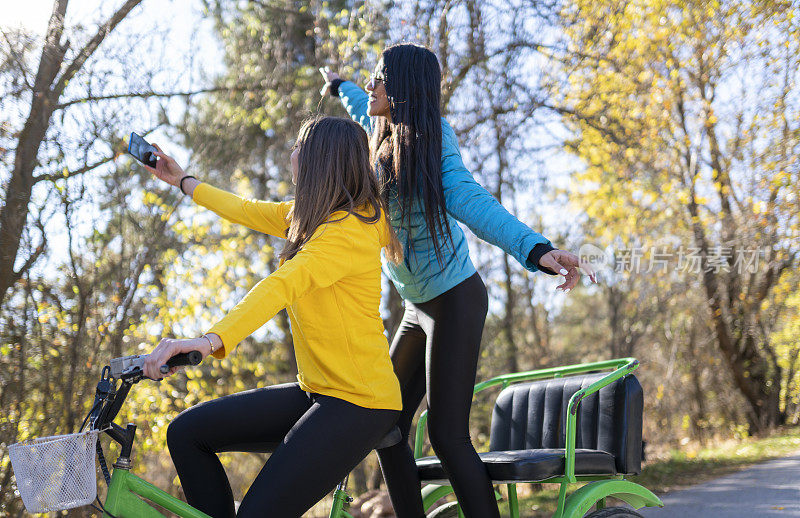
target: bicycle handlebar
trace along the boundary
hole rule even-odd
[[[120,410],[132,385],[145,378],[142,368],[147,355],[136,355],[111,359],[109,366],[103,369],[100,382],[98,383],[94,403],[87,419],[91,419],[93,428],[102,429],[109,426]],[[170,358],[160,369],[162,374],[168,373],[171,368],[192,365],[198,365],[202,360],[202,354],[198,351],[194,350],[184,353],[180,353]],[[119,380],[123,382],[118,389],[114,380]]]
[[[135,355],[111,359],[110,364],[110,376],[122,380],[142,377],[143,368],[147,355]],[[167,374],[171,368],[185,366],[198,365],[202,360],[202,354],[198,351],[194,350],[186,353],[180,353],[170,358],[166,363],[160,367],[161,374]]]
[[[163,374],[167,374],[169,370],[176,367],[198,365],[202,360],[202,354],[198,351],[194,350],[187,353],[180,353],[170,358],[166,363],[160,367],[160,372]]]

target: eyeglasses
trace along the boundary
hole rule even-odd
[[[385,83],[385,77],[383,76],[378,76],[374,73],[370,75],[370,81],[373,85],[377,85],[378,82],[386,84]]]

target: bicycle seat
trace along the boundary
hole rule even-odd
[[[503,390],[496,400],[492,417],[489,452],[478,454],[494,482],[532,482],[565,475],[566,412],[569,400],[579,390],[586,388],[603,377],[606,373],[592,373],[582,375],[514,384]],[[637,474],[641,471],[642,417],[643,391],[635,376],[629,375],[614,382],[583,400],[577,410],[575,474],[604,476]],[[421,480],[438,481],[447,479],[439,458],[425,457],[416,461]]]
[[[393,427],[384,437],[381,441],[375,448],[376,450],[386,448],[392,446],[399,443],[402,439],[402,434],[397,426],[393,426]]]

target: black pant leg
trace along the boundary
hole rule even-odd
[[[272,451],[311,405],[308,395],[300,389],[297,382],[242,392],[199,404],[186,410],[173,419],[167,430],[167,441],[171,457],[178,473],[187,502],[194,507],[216,518],[235,517],[232,491],[223,467],[216,454],[223,451]]]
[[[465,281],[431,301],[417,305],[419,322],[429,337],[426,362],[427,366],[428,429],[431,444],[448,475],[462,509],[467,518],[500,518],[492,486],[486,469],[472,445],[469,433],[469,418],[482,333],[488,306],[488,299],[484,284],[477,273]]]
[[[403,438],[398,444],[378,451],[380,466],[389,491],[394,510],[398,518],[417,518],[424,517],[424,513],[420,490],[420,483],[412,450],[409,444],[409,435],[412,420],[426,391],[425,361],[426,335],[419,325],[412,304],[407,303],[404,316],[394,337],[390,352],[393,365],[401,387],[403,408],[397,423]]]
[[[279,518],[298,518],[336,486],[380,441],[396,422],[399,412],[395,410],[367,409],[334,397],[315,395],[313,404],[295,424],[272,454],[245,496],[238,511],[238,518],[274,517]]]

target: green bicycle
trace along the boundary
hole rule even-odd
[[[13,445],[9,449],[19,491],[27,510],[33,513],[62,510],[99,503],[104,517],[133,518],[164,518],[163,514],[156,510],[150,503],[154,504],[183,518],[212,518],[131,473],[132,464],[131,456],[137,425],[129,424],[123,427],[113,423],[133,385],[146,378],[142,371],[144,356],[129,356],[113,359],[103,370],[96,390],[95,401],[81,428],[88,423],[90,429],[74,434],[39,439]],[[120,454],[113,466],[113,474],[109,474],[102,451],[97,440],[99,433],[106,433],[120,445]],[[199,364],[203,356],[197,351],[175,355],[161,369],[163,374],[173,367]],[[108,486],[106,501],[102,504],[96,494],[97,489],[94,460],[96,453],[99,458],[102,470]]]
[[[145,356],[129,356],[113,359],[103,370],[96,389],[95,400],[81,428],[89,425],[88,430],[73,434],[42,438],[11,445],[9,451],[19,491],[26,509],[32,513],[57,511],[90,505],[101,511],[104,518],[164,518],[158,507],[182,518],[212,518],[206,514],[167,493],[132,473],[133,464],[131,457],[137,426],[130,423],[124,427],[112,422],[122,408],[133,385],[145,379],[142,369]],[[112,466],[114,471],[110,474],[97,439],[100,433],[105,433],[120,446],[119,456]],[[197,351],[175,355],[160,370],[165,374],[174,367],[200,364],[203,356]],[[351,499],[344,493],[347,477],[335,490],[330,517],[349,517],[344,509]],[[101,469],[108,486],[105,504],[97,496],[95,456],[99,457]],[[380,443],[377,448],[388,447],[402,440],[400,432],[395,426]]]
[[[504,389],[497,398],[493,414],[490,452],[480,454],[494,482],[507,484],[511,518],[520,518],[515,484],[525,482],[556,482],[561,484],[555,518],[579,518],[596,505],[592,518],[641,516],[629,509],[605,507],[607,497],[619,498],[637,509],[643,506],[664,506],[658,498],[645,488],[624,478],[639,471],[641,462],[641,388],[631,372],[639,365],[635,359],[623,359],[503,375],[475,385],[475,393],[499,385]],[[104,518],[164,518],[154,505],[183,518],[210,518],[209,516],[131,473],[136,424],[121,426],[113,422],[133,385],[144,379],[141,355],[113,359],[102,371],[94,403],[83,425],[90,424],[87,432],[34,440],[12,445],[9,450],[22,500],[29,512],[55,511],[99,503]],[[453,493],[437,457],[421,457],[427,413],[422,414],[417,426],[415,455],[421,479],[430,483],[421,489],[425,508]],[[347,477],[335,488],[329,518],[353,518],[346,510],[352,500],[346,492]],[[120,452],[110,475],[97,439],[104,432],[120,445]],[[175,366],[197,365],[202,357],[197,351],[175,356],[162,367],[162,373]],[[428,518],[464,517],[456,500],[429,511]],[[97,498],[94,461],[97,454],[108,488],[105,504]],[[386,436],[378,448],[394,445],[402,439],[397,427]],[[569,483],[591,481],[567,497]],[[615,369],[604,375],[596,371]]]

